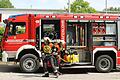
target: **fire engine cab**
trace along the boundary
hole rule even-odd
[[[64,45],[66,50],[72,50],[73,54],[65,54],[61,57],[67,62],[63,62],[60,64],[62,64],[61,68],[71,68],[88,67],[95,67],[97,71],[102,72],[109,72],[114,69],[118,66],[120,66],[120,21],[119,16],[106,14],[36,14],[38,15],[32,14],[23,14],[21,15],[14,15],[10,16],[7,20],[4,21],[6,24],[4,35],[3,35],[1,47],[3,52],[2,53],[2,60],[5,62],[12,60],[13,61],[19,62],[21,70],[25,72],[33,72],[37,71],[41,66],[42,68],[42,61],[41,56],[42,58],[41,50],[41,46],[43,42],[43,37],[48,37],[52,40],[63,40],[67,43]]]

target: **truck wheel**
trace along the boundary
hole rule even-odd
[[[96,61],[95,64],[95,68],[96,66],[97,71],[107,73],[105,72],[110,72],[113,68],[113,60],[110,56],[106,55],[101,55],[103,56],[99,56]]]
[[[32,72],[36,72],[39,68],[40,66],[38,58],[34,55],[32,54],[27,54],[23,56],[20,60],[20,68],[23,72],[27,72],[31,73]]]

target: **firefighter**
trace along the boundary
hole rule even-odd
[[[43,76],[41,77],[49,77],[49,73],[47,69],[48,68],[47,64],[48,66],[47,62],[49,61],[50,62],[54,72],[54,74],[57,78],[58,76],[58,71],[54,64],[54,62],[52,54],[52,50],[50,49],[52,49],[52,45],[51,41],[47,36],[46,38],[45,36],[44,41],[43,51],[45,55],[43,62],[44,72],[45,72]]]
[[[63,58],[65,51],[64,44],[65,46],[65,41],[64,40],[60,40],[59,47],[60,45],[60,53],[62,58]]]
[[[60,48],[57,41],[55,41],[52,48],[53,52],[53,55],[55,59],[54,62],[57,67],[58,65],[58,63],[59,59],[58,61],[59,52]]]
[[[65,41],[64,40],[60,40],[60,45],[59,43],[60,49],[60,51],[66,50],[64,49]]]

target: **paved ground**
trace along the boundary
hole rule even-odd
[[[20,68],[19,70],[19,66],[15,65],[10,65],[0,64],[0,80],[120,80],[120,70],[117,70],[116,72],[116,70],[109,73],[99,73],[97,72],[93,69],[72,69],[62,70],[63,75],[59,76],[59,78],[54,78],[54,76],[52,76],[52,73],[49,78],[44,78],[40,76],[44,74],[39,70],[37,73],[30,73],[32,74],[28,73],[21,73]]]

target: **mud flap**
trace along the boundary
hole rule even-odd
[[[8,56],[8,54],[4,51],[3,50],[2,56],[2,60],[3,62],[7,62]]]

